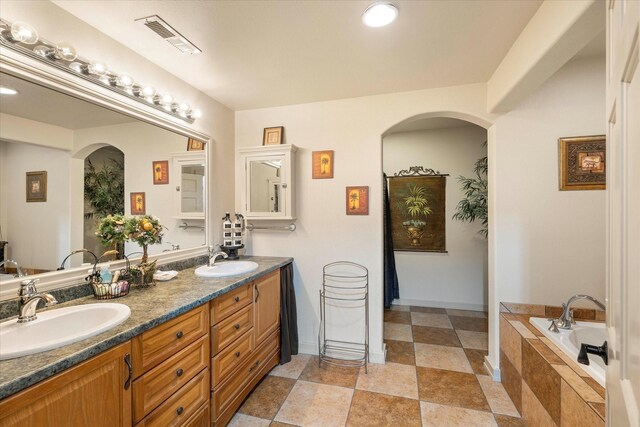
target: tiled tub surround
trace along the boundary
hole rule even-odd
[[[0,361],[0,399],[10,395],[107,350],[181,314],[186,312],[251,281],[256,277],[275,270],[292,262],[292,258],[268,257],[242,257],[242,259],[254,261],[259,264],[258,269],[250,273],[226,278],[208,279],[195,277],[195,267],[180,271],[177,277],[167,282],[159,282],[156,286],[143,289],[133,288],[127,296],[111,300],[97,300],[92,297],[85,297],[62,304],[52,308],[100,302],[115,302],[128,305],[131,309],[131,317],[121,325],[95,336],[57,349],[9,360]]]
[[[565,427],[572,426],[605,426],[605,390],[571,358],[564,353],[529,322],[529,317],[555,317],[559,315],[557,308],[540,305],[532,305],[503,303],[501,307],[500,320],[500,356],[501,380],[507,392],[524,419],[529,425],[542,427],[549,426]],[[604,320],[604,313],[591,310],[577,310],[573,313],[578,320]]]

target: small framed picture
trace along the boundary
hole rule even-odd
[[[203,142],[189,137],[187,147],[187,151],[201,151],[205,150],[206,142]]]
[[[274,145],[278,145],[282,144],[283,139],[284,127],[280,126],[281,127],[276,127],[264,128],[263,139],[263,146]]]
[[[346,187],[346,215],[369,215],[369,186],[354,186],[352,187]]]
[[[169,184],[168,161],[164,160],[165,161],[153,161],[153,184],[158,185]]]
[[[146,209],[145,192],[130,192],[131,215],[146,215]]]
[[[325,151],[316,151],[312,152],[312,179],[332,179],[334,176],[334,150],[327,150]]]
[[[598,135],[596,136],[588,136],[561,138],[558,140],[559,176],[559,188],[561,191],[572,190],[602,190],[606,189],[606,135]]]
[[[26,172],[26,202],[47,202],[47,171],[35,171],[33,172]]]

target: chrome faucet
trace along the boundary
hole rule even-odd
[[[9,259],[6,260],[1,262],[0,261],[0,266],[6,265],[7,263],[11,263],[15,265],[17,274],[17,277],[22,277],[26,276],[26,275],[20,267],[17,261]]]
[[[24,323],[32,321],[37,318],[36,313],[37,304],[41,300],[45,301],[45,306],[49,306],[57,304],[57,300],[50,294],[46,293],[38,293],[36,286],[38,279],[32,279],[23,281],[22,280],[19,292],[18,305],[19,314],[18,315],[17,323]]]
[[[566,304],[562,304],[563,311],[560,317],[556,321],[555,319],[555,324],[558,328],[567,330],[572,328],[572,325],[575,324],[575,319],[574,321],[571,305],[574,301],[584,299],[593,302],[599,309],[606,310],[606,306],[596,299],[588,295],[583,295],[579,294],[571,297]],[[549,327],[552,329],[553,324]],[[554,332],[557,332],[554,327]]]
[[[209,257],[208,266],[213,266],[218,258],[221,257],[224,259],[228,259],[228,254],[225,252],[221,251],[213,252],[212,254],[212,247],[209,247]]]

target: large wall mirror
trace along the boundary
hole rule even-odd
[[[15,89],[17,94],[0,96],[0,239],[5,258],[17,261],[22,271],[30,276],[55,272],[72,251],[84,248],[98,255],[111,248],[103,247],[94,234],[99,219],[112,212],[130,216],[143,212],[157,217],[166,228],[162,243],[148,247],[150,255],[177,252],[206,246],[206,151],[188,151],[190,135],[180,134],[3,72],[0,76],[0,85]],[[93,262],[94,257],[85,252],[71,256],[64,264],[65,270],[82,270],[82,263]],[[185,186],[186,181],[189,186],[190,209],[199,213],[191,216],[180,215],[180,196],[175,193]],[[0,267],[0,282],[14,280],[15,266],[6,262],[6,272]],[[124,253],[134,257],[141,249],[134,243],[126,243]],[[192,165],[174,170],[177,158],[193,159]],[[206,150],[208,144],[200,144]]]

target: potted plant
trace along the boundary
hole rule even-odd
[[[156,269],[156,261],[148,262],[148,245],[161,243],[165,227],[161,225],[157,217],[150,215],[144,215],[137,217],[132,217],[127,220],[125,226],[125,234],[129,240],[137,243],[142,247],[143,253],[140,264],[132,269],[132,274],[137,277],[139,284],[146,285],[153,284],[153,275]]]
[[[429,206],[425,188],[415,184],[407,184],[408,191],[407,196],[403,197],[399,207],[404,217],[403,225],[406,229],[407,236],[409,237],[412,246],[420,246],[420,240],[424,234],[428,215],[432,214],[432,210]]]

